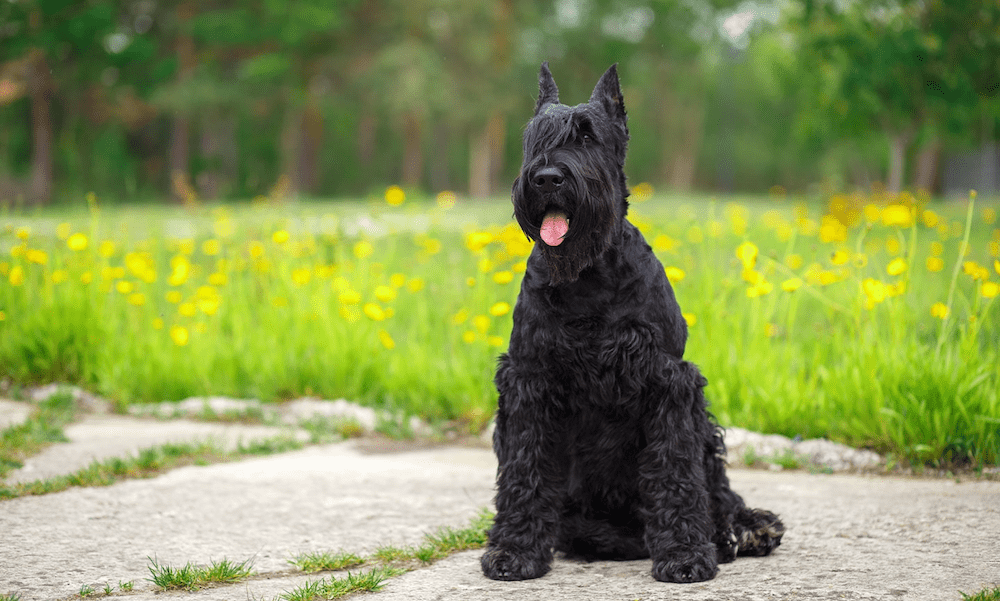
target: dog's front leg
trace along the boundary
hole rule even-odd
[[[693,365],[686,362],[671,360],[665,368],[664,380],[650,389],[647,398],[650,414],[645,425],[647,446],[641,454],[639,472],[643,514],[645,519],[645,540],[653,562],[653,576],[660,581],[688,583],[712,579],[718,572],[716,545],[712,542],[713,525],[703,460],[704,444],[696,422],[698,412],[704,412],[704,402],[701,391],[704,381]]]
[[[563,450],[551,421],[552,415],[540,398],[532,394],[531,386],[523,384],[501,392],[496,417],[494,445],[499,461],[496,501],[497,514],[489,536],[488,548],[481,558],[482,570],[487,577],[497,580],[522,580],[540,577],[549,571],[558,531],[562,491],[566,480]]]

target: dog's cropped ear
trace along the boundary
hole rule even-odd
[[[535,108],[535,116],[539,113],[542,107],[547,104],[559,104],[558,89],[549,68],[547,62],[543,62],[539,74],[539,96]]]
[[[602,76],[597,83],[590,99],[591,103],[597,103],[603,106],[608,116],[624,125],[626,118],[626,113],[617,71],[617,64],[613,64]]]

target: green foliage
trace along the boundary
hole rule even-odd
[[[1000,601],[1000,587],[992,587],[994,588],[987,587],[977,593],[970,595],[960,592],[963,601]]]
[[[21,467],[23,459],[37,453],[50,443],[67,441],[61,428],[71,422],[75,413],[75,405],[71,395],[59,392],[42,401],[25,422],[8,428],[0,432],[0,479],[14,469]]]

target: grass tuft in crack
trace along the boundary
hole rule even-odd
[[[24,459],[39,452],[50,443],[67,441],[62,428],[73,420],[75,413],[75,404],[71,395],[66,392],[58,392],[41,402],[25,422],[0,431],[0,478],[5,477],[9,472],[21,467]]]
[[[324,571],[336,571],[360,565],[364,563],[364,559],[355,554],[341,551],[336,553],[326,552],[311,552],[298,555],[291,559],[289,563],[308,573]]]
[[[356,565],[379,564],[366,572],[350,573],[345,577],[311,581],[280,596],[281,601],[312,601],[334,599],[356,592],[378,590],[385,579],[408,572],[416,567],[415,562],[429,564],[456,552],[483,547],[487,541],[487,534],[495,515],[484,508],[465,529],[441,528],[436,533],[426,535],[424,544],[417,547],[405,547],[384,546],[377,549],[367,559],[341,552],[334,554],[313,553],[307,556],[299,555],[289,562],[306,571],[313,571],[305,568],[307,557],[351,558],[358,560]],[[335,570],[339,568],[333,567],[316,570]],[[338,569],[350,567],[345,565]],[[331,561],[329,565],[337,565]]]
[[[252,567],[253,563],[251,558],[238,563],[224,559],[218,562],[213,561],[208,567],[198,567],[188,563],[184,567],[178,568],[159,564],[155,558],[147,558],[150,563],[149,569],[151,576],[150,580],[157,586],[165,590],[183,590],[192,591],[208,584],[222,584],[238,582],[250,578],[253,573]]]
[[[71,474],[48,479],[9,485],[0,485],[0,500],[32,495],[39,495],[62,491],[72,487],[107,486],[126,479],[153,477],[176,467],[233,461],[247,457],[274,454],[303,448],[306,445],[286,435],[270,439],[256,440],[241,445],[233,451],[227,451],[218,444],[210,441],[191,443],[170,443],[140,450],[136,456],[96,460],[86,467]]]
[[[986,588],[973,595],[969,595],[960,591],[962,597],[962,601],[1000,601],[1000,587],[995,587],[993,588]]]
[[[408,570],[386,566],[379,566],[369,570],[356,573],[349,573],[343,578],[332,578],[309,582],[302,586],[282,594],[279,598],[285,601],[309,601],[337,599],[358,592],[371,592],[381,589],[385,580],[406,572]]]
[[[20,595],[13,593],[8,594],[0,594],[0,601],[21,601]]]

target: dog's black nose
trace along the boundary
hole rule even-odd
[[[550,166],[539,170],[534,175],[531,181],[533,186],[537,189],[543,192],[553,192],[563,184],[564,180],[563,172],[555,166]]]

